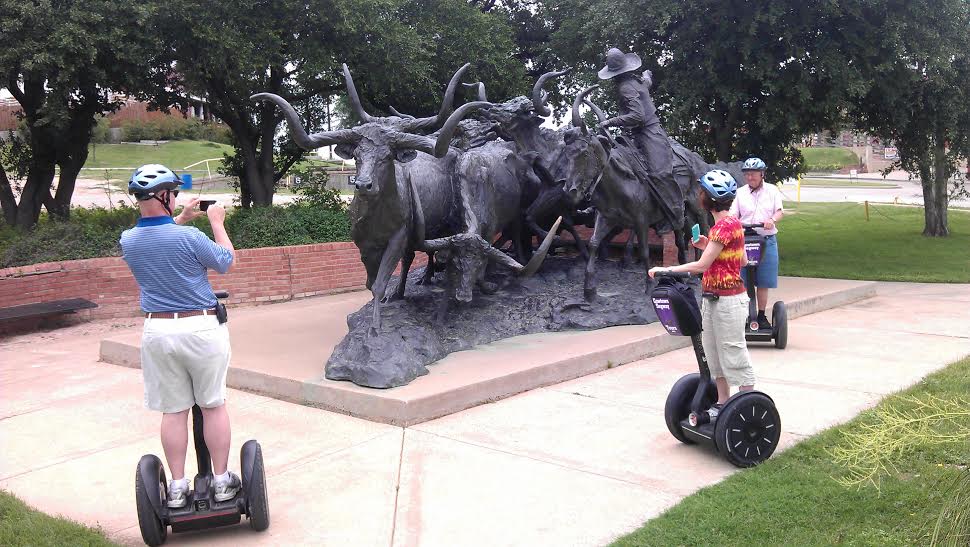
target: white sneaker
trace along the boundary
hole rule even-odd
[[[229,478],[224,482],[215,481],[215,492],[214,497],[216,501],[221,502],[229,500],[235,497],[241,488],[241,479],[235,474],[229,471]]]
[[[189,482],[186,478],[181,480],[174,480],[170,481],[168,489],[168,497],[167,506],[170,508],[180,508],[185,506],[187,502],[187,494],[189,490]]]

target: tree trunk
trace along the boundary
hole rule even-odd
[[[50,190],[55,174],[55,165],[53,159],[42,154],[35,148],[34,153],[29,170],[26,182],[22,191],[20,203],[17,209],[16,226],[22,229],[29,229],[37,223],[42,206],[46,203],[52,203]]]
[[[252,188],[253,204],[257,206],[271,206],[275,189],[274,142],[278,122],[271,108],[264,106],[260,121],[260,146],[257,169],[258,179],[253,181]]]
[[[0,209],[2,209],[4,220],[7,225],[12,226],[16,223],[17,211],[17,202],[5,170],[0,165]]]
[[[237,139],[238,147],[242,153],[243,159],[242,173],[240,178],[241,204],[245,209],[254,206],[271,206],[273,201],[274,179],[274,169],[272,149],[272,138],[269,142],[268,154],[264,151],[265,143],[258,152],[256,142],[247,138]]]
[[[76,184],[76,180],[88,156],[88,149],[87,144],[89,139],[78,139],[67,157],[58,162],[60,173],[56,192],[53,199],[53,210],[48,206],[48,212],[58,218],[65,220],[69,219],[72,199]]]
[[[735,106],[731,106],[728,111],[722,114],[722,122],[715,130],[715,144],[717,161],[728,163],[734,160],[733,139],[738,119],[738,110]]]
[[[948,237],[949,233],[947,214],[948,200],[947,185],[949,177],[949,170],[947,169],[945,144],[942,136],[937,135],[932,150],[932,158],[933,164],[932,168],[921,169],[921,174],[926,171],[926,177],[922,182],[924,194],[924,217],[925,223],[923,235],[929,237]],[[929,187],[930,193],[926,194]]]

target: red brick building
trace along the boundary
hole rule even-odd
[[[213,119],[207,103],[203,100],[196,98],[190,98],[180,110],[173,110],[169,113],[149,110],[148,103],[131,99],[126,99],[120,109],[108,116],[112,127],[119,127],[126,121],[132,120],[145,121],[162,118],[173,115],[189,116],[207,120]],[[19,122],[16,114],[21,111],[20,105],[14,98],[1,98],[0,103],[0,131],[7,131],[16,130]]]

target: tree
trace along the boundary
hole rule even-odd
[[[323,126],[325,106],[345,93],[341,65],[347,62],[365,106],[376,115],[387,114],[392,106],[406,113],[422,117],[440,108],[444,85],[461,65],[471,60],[476,64],[469,77],[486,78],[492,88],[503,94],[521,85],[521,70],[511,57],[511,30],[502,18],[482,13],[465,3],[446,0],[378,0],[294,1],[237,0],[215,3],[199,0],[170,0],[158,20],[161,27],[171,29],[159,64],[170,66],[167,82],[153,91],[153,102],[162,107],[177,104],[185,94],[206,97],[212,113],[232,130],[236,153],[228,168],[239,177],[242,206],[271,206],[276,184],[305,153],[277,132],[283,116],[272,104],[248,100],[254,93],[267,92],[282,96],[300,112],[310,130]]]
[[[821,0],[799,2],[759,0],[620,0],[604,3],[588,0],[549,0],[554,6],[549,12],[561,22],[554,36],[554,48],[565,61],[582,65],[588,80],[596,79],[594,70],[602,65],[605,50],[614,46],[637,52],[644,59],[644,68],[653,70],[654,96],[667,132],[709,158],[729,162],[749,156],[760,156],[769,164],[769,177],[779,180],[798,171],[800,155],[795,145],[802,134],[836,125],[851,90],[860,86],[860,74],[848,64],[841,48],[838,4]]]
[[[373,105],[377,111],[387,113],[390,107],[415,116],[433,116],[440,108],[443,88],[458,68],[469,62],[471,66],[464,76],[464,82],[483,81],[491,99],[504,99],[527,91],[526,69],[515,55],[517,48],[507,12],[495,9],[484,12],[469,4],[447,0],[404,0],[394,14],[402,24],[413,30],[414,54],[386,59],[362,52],[356,56],[358,63],[354,77],[365,104]]]
[[[558,20],[549,16],[548,3],[538,0],[468,0],[469,4],[483,12],[502,17],[512,29],[514,45],[513,56],[526,71],[528,82],[534,83],[542,74],[561,69],[562,62],[551,46],[552,35],[558,27]],[[553,102],[562,101],[558,88],[549,88],[550,98]]]
[[[856,29],[864,29],[867,40],[852,50],[855,63],[871,78],[869,88],[854,100],[852,112],[857,126],[896,146],[900,158],[895,165],[919,176],[923,191],[925,221],[923,236],[944,237],[949,234],[947,215],[951,179],[955,174],[961,161],[970,158],[970,47],[967,41],[967,31],[970,26],[970,3],[965,0],[885,0],[864,8],[858,7],[847,13]]]
[[[336,2],[322,14],[322,2],[239,0],[212,2],[201,0],[174,0],[165,2],[153,23],[153,27],[167,30],[156,35],[162,44],[154,62],[166,77],[146,92],[154,105],[163,108],[179,105],[188,96],[205,97],[210,112],[230,128],[236,152],[232,169],[240,180],[241,200],[243,207],[271,205],[275,186],[288,168],[303,157],[303,152],[292,148],[282,150],[275,146],[281,115],[270,105],[248,99],[255,93],[268,92],[280,95],[299,108],[304,116],[312,118],[311,98],[339,90],[330,59],[338,42],[345,37],[345,29],[333,26],[345,16],[356,22],[357,17],[345,2]]]
[[[68,219],[77,176],[86,160],[92,131],[98,115],[118,109],[121,99],[108,91],[125,92],[143,84],[146,77],[145,60],[154,37],[146,37],[143,30],[151,9],[143,4],[111,0],[0,0],[0,23],[5,39],[0,51],[0,79],[21,106],[26,130],[25,140],[31,152],[24,185],[17,203],[5,171],[0,178],[0,200],[6,221],[25,229],[37,223],[42,205],[55,218]],[[59,173],[55,194],[51,195],[52,184],[58,169]]]
[[[16,131],[11,133],[8,139],[0,139],[0,207],[3,213],[5,223],[12,226],[16,224],[18,205],[14,191],[20,194],[21,190],[19,181],[25,178],[31,162],[31,150],[25,140]],[[15,182],[11,183],[8,172]],[[21,128],[20,133],[26,131]]]

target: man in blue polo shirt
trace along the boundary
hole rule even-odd
[[[210,452],[215,476],[215,500],[224,501],[234,498],[242,485],[239,477],[227,469],[231,435],[229,417],[225,403],[227,370],[231,353],[227,324],[219,322],[216,313],[217,300],[207,278],[208,268],[225,274],[233,263],[234,249],[224,226],[225,210],[217,205],[210,206],[204,214],[196,208],[199,200],[193,199],[176,218],[172,217],[180,181],[176,174],[162,165],[145,165],[136,170],[129,182],[129,190],[138,200],[141,216],[136,226],[123,232],[120,241],[123,255],[140,288],[140,305],[146,316],[142,338],[141,355],[146,408],[163,413],[161,424],[161,440],[171,475],[167,500],[168,507],[178,508],[186,505],[189,482],[184,473],[188,436],[187,418],[192,405],[199,404],[204,418],[204,438]],[[183,224],[205,214],[210,222],[215,242],[196,228]]]

